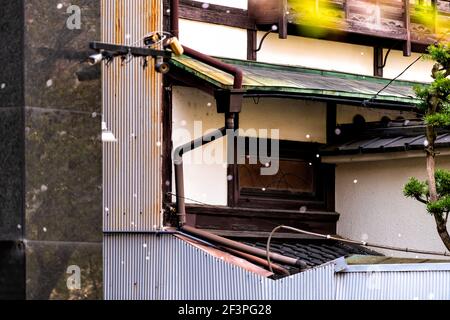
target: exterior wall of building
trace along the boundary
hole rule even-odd
[[[226,139],[220,139],[204,147],[185,154],[184,159],[184,178],[186,197],[210,204],[219,205],[227,205],[227,173],[226,148]],[[175,148],[192,140],[200,137],[209,131],[223,127],[225,124],[225,118],[223,114],[218,114],[216,110],[215,98],[195,88],[182,87],[174,86],[172,90],[173,112],[173,126],[172,141]],[[209,164],[203,163],[204,156],[217,154],[217,162]],[[193,202],[188,200],[185,202]]]
[[[384,78],[393,78],[399,75],[403,71],[413,62],[421,55],[417,53],[412,53],[411,57],[404,57],[402,51],[392,50],[387,60],[386,65],[384,69]],[[431,61],[423,58],[418,61],[399,78],[401,80],[406,80],[424,82],[430,82],[434,79],[431,78],[431,71],[434,63]],[[387,50],[384,50],[385,55]]]
[[[369,47],[315,39],[294,36],[290,36],[286,39],[279,39],[278,34],[274,33],[268,36],[264,42],[262,48],[257,57],[258,61],[281,64],[297,65],[312,68],[354,73],[365,75],[373,75],[373,48]],[[258,32],[258,44],[264,33],[265,32]]]
[[[279,130],[279,139],[284,140],[326,143],[326,104],[324,103],[291,99],[283,99],[261,98],[258,102],[251,99],[245,99],[240,116],[240,126],[243,130],[256,129]],[[254,136],[249,130],[247,136]]]
[[[163,224],[162,205],[162,111],[162,100],[161,96],[162,76],[154,70],[155,59],[148,59],[148,67],[143,69],[141,59],[134,59],[123,66],[120,59],[116,59],[109,66],[103,65],[102,75],[103,91],[103,119],[108,129],[114,133],[117,140],[115,143],[103,143],[103,231],[144,231],[161,229]],[[133,42],[151,31],[162,29],[161,0],[133,0],[111,1],[103,0],[102,41],[109,43]]]
[[[248,7],[248,1],[246,0],[211,0],[205,1],[199,0],[195,0],[193,1],[209,4],[213,4],[220,5],[237,8],[244,9],[246,10]]]
[[[179,25],[180,31],[179,35],[181,43],[198,51],[208,55],[221,57],[241,59],[247,59],[247,30],[225,26],[194,21],[184,19],[180,19]]]
[[[426,175],[425,166],[425,157],[408,159],[365,162],[356,162],[341,164],[337,164],[336,173],[336,211],[341,214],[338,224],[338,234],[348,238],[395,246],[444,252],[445,249],[436,231],[434,220],[426,211],[425,206],[414,200],[405,198],[402,193],[403,186],[412,175],[424,180]],[[438,158],[438,167],[450,169],[450,157],[446,156]],[[390,255],[415,257],[415,254],[387,251],[383,253]]]
[[[72,1],[81,11],[81,23],[79,28],[69,28],[66,23],[72,12],[67,12],[69,5],[46,0],[18,1],[0,1],[0,37],[7,45],[0,47],[0,58],[2,65],[0,76],[0,214],[0,299],[102,299],[102,269],[101,194],[102,186],[100,125],[101,95],[100,68],[79,63],[86,55],[89,41],[98,40],[100,36],[100,1]],[[79,267],[81,279],[81,289],[71,290],[67,287],[68,268],[75,265]]]
[[[324,103],[297,100],[261,99],[257,104],[251,99],[245,99],[240,117],[240,126],[244,131],[245,136],[254,136],[252,129],[258,134],[260,129],[267,129],[269,136],[272,129],[279,129],[279,139],[285,140],[326,143],[326,107]],[[207,146],[193,151],[184,156],[185,168],[185,185],[186,197],[210,204],[219,205],[227,205],[227,184],[226,139],[218,140]],[[174,86],[172,90],[173,96],[173,143],[176,147],[199,137],[207,132],[224,126],[224,114],[217,114],[215,101],[213,97],[197,89],[185,87]],[[201,163],[196,160],[211,154],[217,155],[215,163]],[[196,121],[198,126],[201,122],[201,129],[194,129]]]
[[[101,91],[100,68],[79,63],[88,53],[88,42],[100,39],[100,2],[72,1],[80,10],[81,20],[80,29],[69,28],[67,24],[69,4],[63,3],[60,8],[53,1],[40,0],[36,1],[25,1],[25,57],[25,121],[24,125],[25,147],[25,218],[23,227],[26,258],[26,298],[31,299],[102,299],[102,232],[101,228],[102,164],[100,131],[101,125]],[[75,265],[81,269],[81,290],[70,290],[67,286],[68,268]]]
[[[356,45],[339,42],[294,36],[290,35],[287,39],[280,39],[275,31],[266,38],[261,49],[257,55],[257,60],[263,62],[303,66],[305,67],[352,73],[364,75],[373,75],[373,48],[368,46]],[[180,39],[182,43],[204,53],[220,57],[247,59],[247,31],[242,29],[182,19],[180,19]],[[416,52],[409,57],[404,57],[401,50],[391,50],[384,71],[384,78],[393,78],[397,76],[411,63],[421,55]],[[398,79],[405,80],[427,82],[432,80],[430,74],[433,63],[424,59],[420,59]],[[227,1],[215,0],[210,3],[247,9],[247,2],[242,0]],[[259,31],[257,37],[259,43],[265,32]],[[384,54],[388,53],[386,48]]]

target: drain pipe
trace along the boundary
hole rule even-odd
[[[219,236],[196,228],[185,225],[180,229],[183,231],[195,236],[220,245],[228,247],[232,249],[240,251],[263,258],[267,258],[267,254],[266,250],[261,249],[254,247]],[[302,270],[308,268],[307,264],[303,261],[299,259],[288,257],[277,253],[269,252],[270,259],[279,263],[283,264],[297,267]]]
[[[234,76],[234,80],[233,87],[235,89],[241,90],[243,81],[243,74],[242,70],[232,65],[228,64],[204,54],[185,46],[183,46],[185,54],[220,70],[230,74]],[[171,20],[171,32],[175,37],[179,38],[179,0],[170,0],[170,8],[171,12],[170,16]]]
[[[235,129],[234,114],[239,112],[242,104],[243,92],[242,93],[243,75],[242,70],[234,66],[225,63],[188,47],[183,46],[185,54],[202,62],[234,76],[233,89],[230,93],[229,97],[223,97],[220,99],[228,104],[229,108],[222,109],[226,115],[226,127],[219,129],[215,132],[190,142],[177,148],[174,155],[176,187],[177,209],[179,217],[179,228],[183,231],[215,242],[243,252],[265,258],[267,257],[266,251],[215,235],[186,225],[186,216],[184,190],[183,165],[182,157],[185,151],[190,151],[208,143],[217,136],[218,130],[224,137],[229,129]],[[179,39],[179,0],[170,0],[171,20],[171,33]],[[285,264],[299,267],[303,269],[307,268],[306,262],[297,259],[288,257],[274,253],[269,253],[270,258],[275,261]]]
[[[184,187],[183,155],[187,152],[189,152],[195,149],[203,146],[217,139],[226,135],[227,133],[226,127],[223,127],[192,141],[189,142],[176,148],[174,152],[175,186],[176,184],[176,207],[178,218],[179,228],[186,224],[185,192]]]
[[[185,232],[189,234],[226,247],[263,258],[267,258],[269,256],[271,260],[284,264],[298,267],[301,269],[306,269],[307,265],[305,262],[299,259],[288,257],[275,253],[268,253],[264,250],[222,237],[190,226],[186,225],[186,212],[184,186],[183,157],[184,154],[212,142],[218,138],[226,136],[228,132],[227,127],[223,127],[192,141],[180,146],[175,149],[174,154],[175,179],[176,189],[176,207],[178,218],[178,227],[180,231]]]

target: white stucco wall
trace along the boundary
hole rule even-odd
[[[268,36],[264,42],[261,50],[258,54],[257,61],[280,64],[297,65],[312,68],[353,73],[364,75],[373,75],[373,47],[356,45],[338,42],[314,39],[294,36],[290,36],[286,39],[279,39],[278,34],[274,33]],[[392,50],[387,60],[387,63],[384,69],[384,77],[390,79],[396,77],[410,64],[421,55],[417,53],[413,53],[410,57],[404,57],[402,51],[396,50]],[[426,82],[432,81],[430,74],[433,63],[429,60],[421,59],[403,74],[399,79],[404,80]],[[266,32],[258,32],[258,45],[261,38]],[[383,51],[386,55],[387,49]]]
[[[416,53],[412,53],[411,57],[404,57],[402,51],[392,50],[388,58],[386,65],[384,69],[384,78],[393,78],[399,75],[409,65],[422,55]],[[398,79],[405,80],[424,82],[430,82],[434,79],[431,78],[431,70],[433,66],[433,62],[422,58],[418,61]],[[385,55],[387,50],[384,50]]]
[[[268,36],[264,42],[262,48],[257,57],[258,61],[280,64],[285,64],[302,66],[312,68],[346,72],[368,75],[373,75],[373,48],[364,46],[354,45],[337,42],[314,39],[294,36],[290,36],[286,39],[279,39],[278,34],[274,33]],[[258,32],[258,45],[261,38],[265,32]]]
[[[326,142],[326,109],[323,103],[299,101],[290,99],[286,100],[276,99],[261,99],[257,105],[252,99],[245,99],[240,117],[240,127],[245,130],[254,129],[258,132],[261,129],[267,129],[270,137],[270,129],[279,129],[279,138],[285,140],[320,142]],[[186,197],[210,204],[217,205],[226,205],[227,197],[226,140],[220,140],[213,143],[205,149],[198,149],[184,157],[185,163],[185,185]],[[174,148],[201,136],[211,129],[216,129],[224,126],[224,114],[217,114],[215,101],[213,97],[197,89],[177,86],[173,86],[173,142]],[[209,155],[211,150],[222,155],[222,161],[216,164],[198,163],[198,159],[203,155]],[[194,125],[196,121],[201,121],[203,130],[194,132]]]
[[[428,250],[444,251],[445,249],[435,229],[434,219],[427,212],[423,205],[414,200],[405,198],[402,193],[403,186],[412,175],[425,180],[425,157],[408,159],[338,164],[336,170],[336,211],[341,214],[338,224],[338,234],[348,238],[382,244]],[[439,158],[437,165],[450,170],[450,156]],[[386,251],[384,253],[390,255],[415,257],[416,254]]]
[[[325,103],[288,99],[282,99],[262,98],[257,104],[251,99],[245,99],[240,117],[240,126],[243,130],[254,129],[279,129],[279,139],[285,140],[315,142],[326,143],[326,107]],[[254,136],[250,133],[249,136]]]
[[[217,114],[216,110],[216,106],[214,98],[199,90],[192,88],[173,86],[173,144],[174,148],[179,146],[201,136],[211,130],[223,127],[225,122],[223,114]],[[191,152],[184,157],[184,178],[186,197],[199,201],[215,205],[226,205],[227,201],[227,170],[225,153],[222,152],[223,157],[221,163],[211,164],[198,163],[197,159],[201,159],[202,155],[214,152],[218,154],[226,148],[226,143],[223,143],[224,140],[217,140],[204,148],[200,148]],[[201,121],[203,130],[194,132],[194,121]],[[190,203],[193,201],[187,200],[186,202]]]
[[[183,19],[180,19],[179,24],[180,31],[179,34],[181,43],[198,51],[209,55],[221,57],[241,59],[247,59],[247,30],[219,25],[200,22]]]

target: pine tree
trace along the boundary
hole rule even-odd
[[[447,227],[447,223],[450,210],[450,170],[436,169],[435,164],[435,160],[437,153],[435,150],[436,132],[438,128],[450,125],[450,44],[437,44],[429,47],[428,50],[427,58],[432,59],[435,63],[432,69],[432,77],[434,80],[430,85],[415,87],[415,93],[421,102],[418,107],[424,115],[426,134],[425,148],[426,156],[426,165],[427,177],[426,181],[421,181],[413,176],[404,187],[403,193],[406,197],[413,198],[426,205],[427,210],[434,218],[436,223],[437,231],[442,241],[448,250],[450,250],[450,237]]]

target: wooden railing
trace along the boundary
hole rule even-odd
[[[450,1],[442,0],[249,0],[249,12],[259,26],[278,23],[281,37],[285,37],[288,31],[293,29],[302,32],[311,32],[316,35],[326,38],[327,34],[335,36],[340,34],[344,37],[359,35],[392,40],[402,40],[404,53],[410,55],[411,44],[425,46],[438,40],[442,40],[443,36],[450,28]],[[445,40],[450,40],[448,33]],[[283,21],[287,26],[280,25]]]

